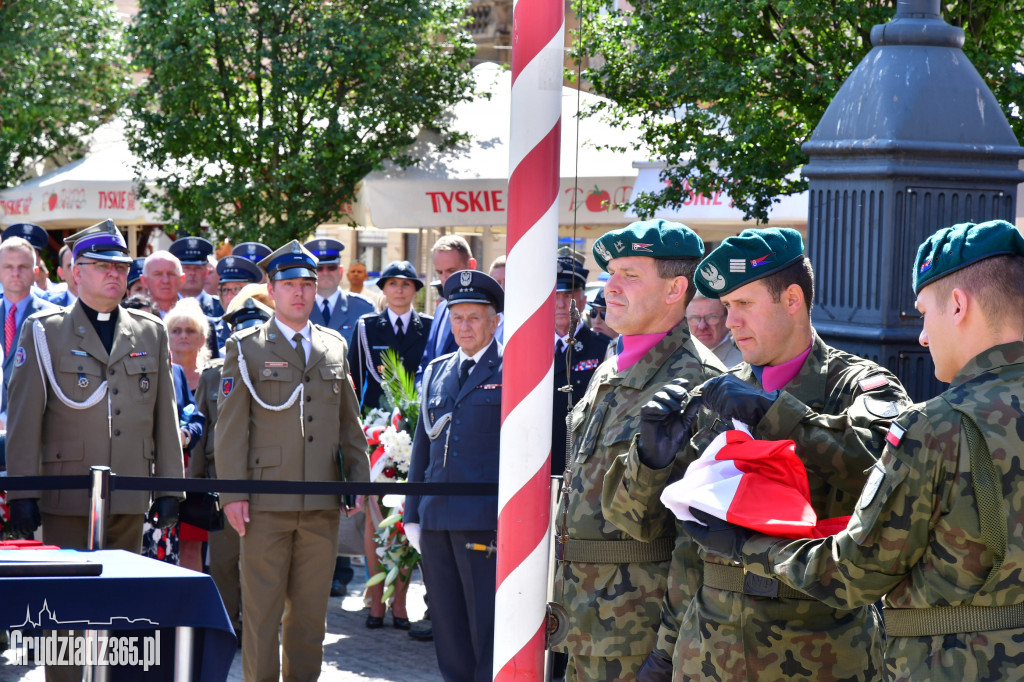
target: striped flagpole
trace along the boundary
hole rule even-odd
[[[554,321],[554,293],[558,224],[560,128],[564,40],[564,0],[515,0],[513,12],[512,82],[506,279],[505,334],[499,499],[495,641],[493,667],[495,680],[543,680],[548,556]]]

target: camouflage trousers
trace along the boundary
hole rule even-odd
[[[608,657],[570,655],[565,677],[565,682],[602,682],[633,681],[647,656]]]

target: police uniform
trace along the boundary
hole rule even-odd
[[[217,262],[216,270],[220,283],[259,283],[262,279],[264,274],[257,264],[246,258],[232,255],[224,257]],[[211,320],[211,329],[217,340],[217,348],[222,348],[230,335],[232,330],[222,314],[222,317],[216,320]],[[215,358],[219,353],[214,353]]]
[[[668,581],[681,588],[668,596],[657,648],[661,656],[672,659],[676,680],[718,676],[725,680],[754,680],[787,678],[881,680],[882,637],[877,615],[869,605],[853,611],[840,611],[793,591],[749,582],[742,569],[713,554],[700,557],[688,534],[680,526]],[[621,512],[631,504],[641,507],[698,456],[732,417],[722,415],[714,395],[723,385],[756,397],[766,410],[758,420],[746,420],[755,438],[769,440],[792,439],[807,470],[811,505],[820,520],[849,515],[892,419],[911,402],[895,376],[875,363],[826,345],[812,329],[810,347],[795,374],[775,392],[764,391],[765,368],[743,363],[703,387],[704,403],[710,412],[673,468],[653,472],[634,459],[617,487],[615,504]],[[747,230],[726,240],[700,263],[694,278],[699,292],[714,299],[803,261],[803,240],[794,229]],[[629,492],[636,480],[646,480],[648,485]]]
[[[392,349],[397,352],[410,376],[414,376],[425,348],[432,317],[427,315],[422,315],[411,309],[401,340],[397,337],[392,316],[397,315],[386,307],[382,312],[365,315],[358,320],[355,336],[349,350],[349,364],[362,411],[379,407],[382,395],[381,378],[382,356],[385,350]],[[394,261],[384,269],[378,282],[382,288],[387,279],[406,279],[414,282],[417,292],[424,286],[417,277],[414,266],[407,261]]]
[[[430,596],[431,619],[439,668],[445,680],[483,682],[492,679],[494,600],[497,562],[492,552],[467,550],[467,542],[489,548],[496,542],[497,496],[407,496],[404,515],[406,528],[418,524],[421,530],[421,547],[425,584]],[[502,347],[493,337],[488,345],[476,353],[479,358],[460,385],[460,369],[466,357],[462,350],[435,359],[425,370],[421,394],[420,416],[414,439],[409,482],[494,483],[498,482],[501,413]],[[500,312],[504,295],[498,283],[484,273],[466,270],[452,274],[445,283],[446,297],[452,307],[467,302],[488,304]]]
[[[134,258],[131,263],[127,281],[127,288],[130,288],[133,284],[141,279],[146,258]]]
[[[899,415],[886,434],[881,459],[872,468],[847,528],[833,536],[798,543],[759,534],[742,544],[742,559],[752,573],[777,578],[838,609],[855,609],[882,599],[886,632],[886,679],[944,681],[1019,679],[1019,643],[1024,635],[1024,620],[1020,617],[1024,594],[1018,568],[1024,560],[1024,542],[1018,529],[1024,481],[1020,459],[1024,446],[1021,388],[1024,383],[1024,343],[1014,341],[985,348],[958,370],[946,392]],[[941,229],[921,245],[914,266],[916,293],[946,275],[993,256],[1024,257],[1024,241],[1013,225],[1001,220],[976,225],[968,223]],[[956,340],[932,338],[929,344],[932,350]]]
[[[572,414],[573,451],[567,490],[555,520],[563,539],[556,545],[559,561],[555,576],[554,597],[568,612],[568,633],[555,650],[567,652],[570,658],[566,679],[595,680],[632,679],[655,643],[675,533],[673,521],[665,508],[653,504],[638,520],[650,534],[650,542],[638,542],[608,519],[601,502],[605,475],[634,444],[640,425],[640,410],[656,392],[673,379],[684,378],[693,386],[725,370],[714,356],[691,338],[680,308],[680,322],[633,365],[619,369],[619,357],[602,362]],[[609,261],[620,256],[644,255],[649,257],[698,260],[703,254],[703,243],[692,230],[680,224],[657,220],[637,223],[604,235],[595,243],[594,256],[605,270]]]
[[[311,481],[368,481],[369,467],[355,394],[349,381],[345,342],[337,332],[307,323],[309,346],[304,363],[275,317],[265,323],[229,337],[222,374],[215,442],[215,458],[218,474],[227,479]],[[310,680],[319,677],[327,606],[338,541],[340,501],[337,495],[285,495],[226,493],[221,497],[226,506],[248,500],[249,518],[241,544],[243,619],[243,669],[246,680],[276,679],[281,672],[285,679]],[[260,262],[273,282],[291,278],[316,279],[316,259],[294,239]],[[283,671],[279,662],[277,642],[279,628],[284,655]]]
[[[256,264],[260,262],[272,253],[272,250],[267,246],[259,242],[243,242],[233,247],[231,255],[245,258]]]
[[[574,405],[582,399],[589,381],[605,357],[608,346],[608,338],[595,332],[580,322],[572,336],[575,341],[569,346],[568,339],[556,338],[554,353],[554,384],[552,430],[552,448],[551,475],[562,475],[566,467],[566,418],[569,414],[567,394],[560,389],[568,384],[572,386],[572,404]],[[556,291],[584,290],[589,272],[570,256],[560,256],[557,260]]]
[[[184,265],[208,265],[209,257],[213,254],[214,248],[211,242],[201,237],[194,237],[190,236],[177,239],[168,247],[168,251],[172,254]],[[194,298],[199,302],[204,314],[211,318],[219,318],[225,313],[218,297],[201,290]]]
[[[117,307],[110,313],[96,315],[80,298],[72,307],[42,312],[25,323],[16,353],[12,354],[15,367],[11,381],[12,400],[8,415],[8,471],[13,475],[87,475],[91,466],[104,465],[125,476],[183,477],[183,460],[170,364],[167,332],[159,319],[145,312]],[[10,491],[9,500],[38,499],[44,523],[43,540],[67,548],[86,548],[89,504],[87,490],[51,490],[47,491]],[[105,547],[140,551],[143,517],[149,506],[149,491],[113,491]],[[69,237],[76,261],[83,256],[97,261],[130,262],[123,239],[110,220]],[[109,353],[96,327],[113,336]],[[180,498],[180,492],[155,492],[157,498]]]
[[[353,336],[358,320],[364,315],[374,312],[374,305],[368,299],[355,294],[347,293],[339,287],[336,292],[325,299],[318,291],[314,312],[310,315],[313,322],[338,331],[345,339],[350,349],[354,344]],[[303,245],[317,258],[320,265],[340,264],[340,254],[345,248],[343,243],[334,239],[314,239]],[[325,302],[328,307],[325,315],[324,306]]]
[[[223,529],[209,532],[209,572],[217,586],[226,610],[237,633],[242,633],[240,576],[239,572],[240,540],[238,533],[231,525],[226,523]],[[206,363],[194,395],[197,408],[206,418],[206,427],[201,438],[195,447],[189,463],[189,477],[200,478],[217,478],[213,434],[218,418],[217,404],[221,386],[223,358],[218,358]],[[234,329],[239,331],[268,321],[274,312],[253,298],[248,298],[237,308],[225,314],[224,321]]]

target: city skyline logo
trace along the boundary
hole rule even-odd
[[[107,621],[96,621],[89,619],[60,620],[57,616],[57,612],[49,607],[48,600],[44,599],[43,605],[39,610],[35,620],[33,620],[31,603],[25,605],[25,617],[22,623],[9,625],[8,630],[27,628],[54,630],[67,629],[117,629],[117,626],[136,626],[141,624],[157,628],[160,624],[147,618],[134,618],[127,616],[111,616]]]

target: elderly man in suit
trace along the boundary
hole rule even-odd
[[[502,371],[502,345],[494,338],[498,313],[503,309],[503,291],[496,281],[484,273],[468,270],[451,274],[444,289],[458,351],[435,359],[424,371],[420,415],[414,440],[409,481],[494,483],[498,482]],[[496,540],[497,500],[495,496],[452,497],[425,495],[405,498],[405,528],[410,541],[422,552],[425,584],[430,595],[435,647],[443,679],[462,682],[491,680],[496,566],[493,548]]]
[[[317,272],[317,288],[315,309],[311,316],[313,322],[338,331],[344,338],[350,348],[353,344],[353,335],[356,324],[361,316],[374,312],[374,305],[363,297],[347,293],[339,287],[344,271],[340,261],[340,254],[345,248],[343,243],[334,239],[314,239],[303,245],[318,259]]]
[[[3,303],[2,307],[3,331],[3,375],[4,389],[2,410],[6,412],[8,389],[14,366],[15,349],[23,325],[26,319],[37,312],[56,309],[55,305],[31,292],[38,268],[36,262],[36,253],[31,242],[19,236],[7,236],[0,244],[0,282],[3,286]]]
[[[388,306],[379,313],[368,314],[359,319],[355,336],[349,350],[349,364],[362,411],[379,406],[382,393],[380,369],[384,351],[391,348],[398,354],[410,375],[414,375],[425,348],[432,316],[418,314],[411,306],[423,284],[409,261],[393,261],[383,270],[378,282]]]
[[[108,220],[70,237],[80,297],[71,308],[54,308],[35,315],[25,326],[13,358],[8,438],[8,469],[12,475],[85,475],[93,465],[109,465],[115,473],[131,476],[183,477],[183,461],[170,367],[167,331],[157,318],[140,311],[120,308],[130,261],[124,241],[113,222]],[[41,509],[44,541],[67,548],[86,548],[87,539],[88,492],[83,490],[10,491],[12,522],[17,530],[32,532],[38,526]],[[151,509],[147,491],[116,491],[112,494],[105,547],[139,552],[141,548],[143,517],[148,507],[155,526],[171,525],[176,520],[179,492],[158,492]]]
[[[345,342],[339,333],[309,322],[316,295],[316,258],[294,239],[259,262],[269,276],[269,291],[275,303],[275,314],[267,323],[238,332],[228,339],[218,402],[218,421],[215,433],[215,463],[220,476],[227,479],[314,481],[368,481],[369,467],[356,397],[350,383]],[[240,536],[243,615],[243,672],[246,680],[277,680],[280,673],[286,680],[317,680],[321,668],[328,601],[337,547],[341,504],[337,495],[276,495],[225,493],[222,498],[227,519]],[[284,656],[282,667],[277,648],[279,628]]]

